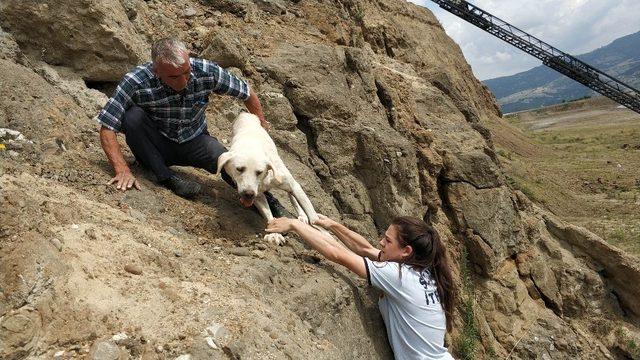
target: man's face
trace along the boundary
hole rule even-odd
[[[180,92],[185,89],[189,81],[191,69],[188,54],[183,54],[185,62],[179,67],[175,67],[174,65],[161,62],[154,64],[154,70],[156,74],[161,80],[165,84],[173,89],[177,92]]]

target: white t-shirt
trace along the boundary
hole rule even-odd
[[[379,301],[379,306],[387,331],[388,338],[396,359],[443,359],[452,360],[453,358],[444,345],[444,339],[446,331],[446,322],[445,313],[439,300],[436,284],[428,269],[418,272],[410,266],[404,266],[394,262],[376,262],[364,257],[369,284],[383,291],[384,295]]]

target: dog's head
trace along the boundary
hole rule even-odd
[[[261,189],[261,185],[269,175],[273,176],[275,179],[279,179],[279,177],[270,161],[264,156],[256,156],[256,154],[249,155],[228,151],[219,156],[217,170],[218,174],[223,169],[230,175],[237,185],[237,189],[240,196],[240,201],[243,206],[248,207],[252,206],[256,196]]]

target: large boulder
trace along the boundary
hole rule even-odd
[[[13,36],[23,52],[33,59],[45,61],[50,64],[70,67],[84,79],[90,81],[117,81],[129,70],[136,65],[149,59],[148,46],[141,36],[137,34],[120,2],[116,0],[48,1],[27,1],[7,1],[0,3],[0,25]]]

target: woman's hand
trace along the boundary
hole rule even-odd
[[[332,225],[336,224],[336,221],[324,215],[320,214],[318,214],[319,219],[314,222],[313,225],[317,225],[322,227],[326,229],[329,229]]]
[[[275,218],[268,222],[267,227],[265,231],[269,233],[281,233],[288,232],[292,231],[294,227],[294,223],[299,220],[291,219],[284,217],[282,218]]]

